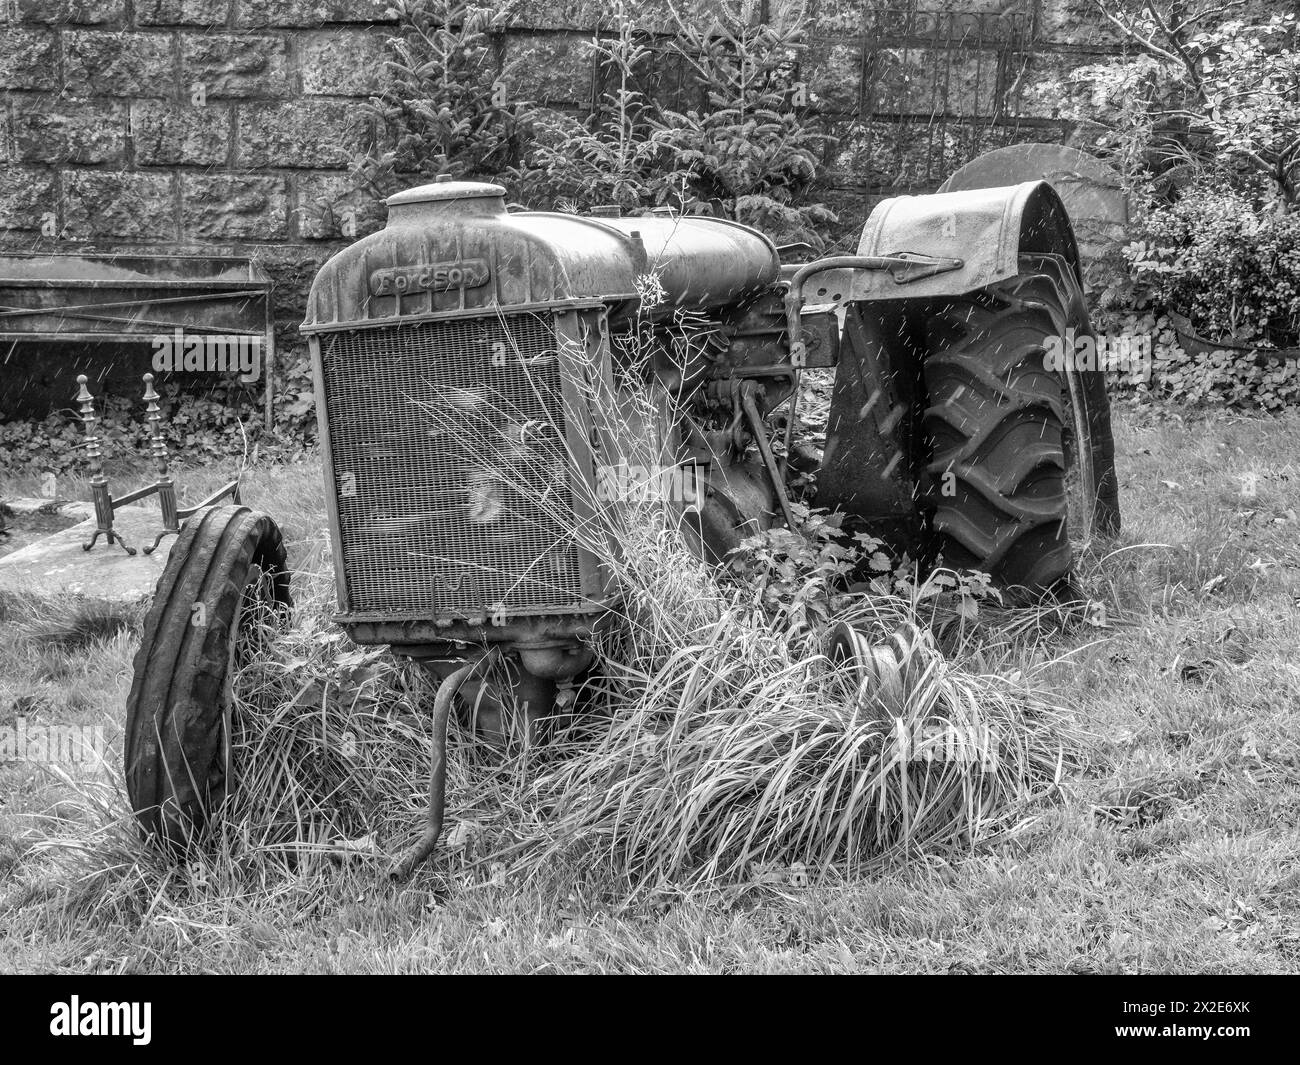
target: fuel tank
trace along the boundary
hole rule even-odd
[[[646,293],[645,276],[659,279],[658,301],[644,310],[653,315],[668,315],[678,308],[701,310],[729,305],[772,284],[779,277],[779,258],[774,244],[760,232],[732,221],[697,216],[593,217],[564,213],[506,211],[505,189],[492,183],[440,181],[390,196],[387,226],[338,253],[323,266],[310,289],[304,332],[379,319],[554,303],[597,300],[610,304],[612,318],[637,311]]]

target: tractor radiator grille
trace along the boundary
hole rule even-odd
[[[501,613],[510,616],[576,608],[585,602],[574,536],[572,466],[565,444],[565,415],[554,320],[551,315],[518,313],[504,316],[357,329],[322,337],[323,378],[347,598],[351,613],[457,619]]]

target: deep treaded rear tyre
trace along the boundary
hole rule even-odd
[[[1047,340],[1073,327],[1081,337],[1089,331],[1083,300],[1071,270],[1055,269],[1053,263],[1035,263],[1017,278],[937,307],[927,322],[924,379],[928,397],[923,424],[930,446],[922,499],[931,513],[930,527],[946,565],[988,571],[999,585],[1040,591],[1055,588],[1071,572],[1072,542],[1117,533],[1119,521],[1108,403],[1101,372],[1057,372],[1046,365]]]
[[[143,829],[173,851],[187,848],[226,796],[229,756],[230,676],[255,627],[239,624],[253,617],[252,605],[280,611],[290,604],[285,552],[279,528],[269,516],[239,505],[206,509],[190,519],[173,546],[145,621],[127,708],[124,754],[127,793]]]

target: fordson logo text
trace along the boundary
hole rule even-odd
[[[378,270],[370,275],[370,289],[373,294],[382,296],[423,290],[432,291],[477,287],[487,283],[491,274],[487,262],[482,259],[469,259],[460,261],[435,263]]]

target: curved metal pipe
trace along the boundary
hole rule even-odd
[[[446,775],[446,731],[452,703],[456,694],[466,681],[483,665],[498,658],[501,652],[495,646],[486,655],[461,667],[443,679],[436,693],[433,711],[433,744],[426,828],[420,839],[390,870],[390,879],[404,880],[435,851],[443,824],[445,805]]]
[[[759,450],[772,482],[772,484],[788,528],[792,530],[796,528],[795,519],[785,489],[780,469],[776,462],[767,439],[763,421],[754,399],[754,388],[751,382],[744,382],[741,387],[739,394],[741,406],[747,416]]]
[[[802,266],[791,276],[784,300],[788,341],[795,364],[799,366],[799,356],[804,352],[800,317],[803,305],[803,287],[808,278],[822,272],[837,269],[885,270],[898,261],[889,257],[875,256],[839,255],[815,260]]]

